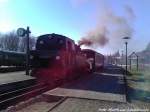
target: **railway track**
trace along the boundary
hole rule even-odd
[[[36,96],[48,90],[48,86],[42,83],[40,84],[35,85],[28,87],[24,88],[13,91],[8,92],[3,94],[0,94],[0,110],[6,109],[8,107],[16,104],[22,101],[27,100],[32,97]]]

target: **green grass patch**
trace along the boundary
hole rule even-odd
[[[132,74],[127,77],[127,81],[131,83],[127,85],[129,85],[129,86],[135,89],[138,89],[146,91],[150,91],[150,70],[149,69],[143,70],[138,70],[134,69],[129,72]]]
[[[132,67],[131,71],[128,67],[128,69],[131,75],[128,75],[127,77],[128,87],[132,88],[131,89],[129,96],[130,97],[134,99],[146,101],[148,101],[150,97],[150,66],[146,67],[139,67],[139,68],[137,71],[136,67]]]

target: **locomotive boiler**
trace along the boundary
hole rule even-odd
[[[81,50],[79,46],[77,46],[73,40],[65,36],[56,34],[46,34],[38,37],[36,44],[36,49],[30,52],[31,55],[30,56],[31,64],[33,67],[31,75],[36,77],[39,82],[43,82],[47,83],[51,85],[55,85],[58,84],[71,80],[80,76],[80,73],[87,72],[89,71],[89,64],[87,61],[85,56]]]

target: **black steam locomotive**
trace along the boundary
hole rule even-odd
[[[91,50],[81,50],[81,49],[78,45],[77,46],[73,40],[65,36],[60,35],[56,34],[46,34],[38,37],[36,44],[36,49],[30,52],[31,55],[30,56],[31,64],[33,68],[32,71],[32,76],[35,76],[39,82],[43,82],[47,83],[51,85],[55,85],[58,83],[62,83],[69,80],[73,80],[73,79],[85,74],[91,71],[95,71],[97,67],[103,67],[104,63],[104,57],[103,55]]]

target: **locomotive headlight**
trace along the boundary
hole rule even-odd
[[[38,42],[41,44],[44,44],[44,42],[42,41]]]
[[[32,55],[30,55],[30,59],[33,59],[35,57]]]
[[[60,60],[60,56],[56,56],[56,60]]]

